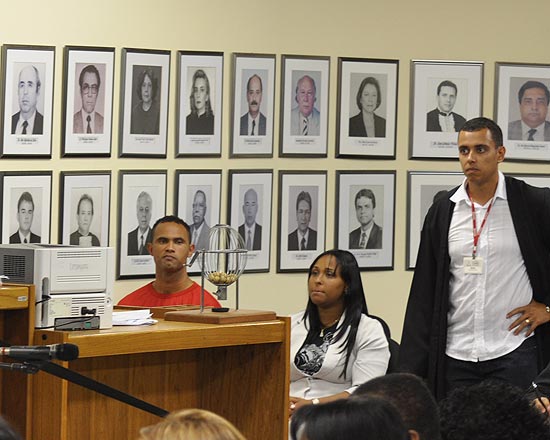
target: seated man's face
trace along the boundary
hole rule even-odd
[[[30,230],[32,225],[34,208],[33,203],[23,200],[20,205],[17,214],[17,218],[19,225],[19,229],[22,233],[27,234]]]
[[[443,86],[440,90],[438,97],[438,108],[442,111],[447,113],[452,111],[454,107],[456,100],[456,92],[454,88],[449,86]]]
[[[356,213],[357,219],[361,226],[367,227],[373,221],[374,217],[374,211],[373,204],[371,199],[367,197],[359,197],[356,202]]]
[[[300,113],[307,118],[311,114],[314,108],[314,104],[316,99],[316,95],[315,88],[311,80],[306,77],[301,80],[297,90],[296,100],[297,100]]]
[[[298,229],[303,233],[307,232],[311,218],[311,209],[309,205],[305,200],[301,200],[298,204],[297,213],[297,219]]]
[[[86,113],[92,113],[95,109],[99,89],[98,84],[98,80],[94,72],[86,72],[83,77],[83,80],[81,88],[82,107]]]
[[[545,92],[542,88],[530,88],[525,90],[525,91],[520,104],[520,108],[521,118],[525,124],[532,128],[534,128],[542,124],[546,119],[548,108],[548,104]]]
[[[204,220],[205,215],[206,211],[206,202],[205,198],[202,193],[196,193],[193,201],[192,210],[192,214],[193,218],[194,226],[198,228]]]
[[[92,203],[88,200],[81,200],[77,219],[79,232],[84,235],[88,235],[89,231],[93,217],[93,212]]]
[[[194,251],[194,245],[191,244],[189,234],[186,228],[182,225],[173,222],[159,223],[155,228],[152,243],[148,243],[148,250],[154,259],[157,270],[162,269],[172,273],[183,269],[188,258]]]

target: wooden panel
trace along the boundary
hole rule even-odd
[[[229,325],[210,325],[160,322],[151,328],[126,328],[125,333],[116,328],[111,331],[73,332],[38,331],[34,340],[49,343],[69,342],[78,344],[86,356],[68,363],[70,369],[169,411],[197,407],[211,410],[229,419],[250,439],[286,440],[288,420],[288,364],[289,320],[278,319],[272,322]],[[33,394],[36,418],[33,423],[33,440],[82,440],[127,439],[138,438],[139,428],[159,422],[158,417],[44,373],[39,373]],[[100,355],[109,348],[116,353],[127,349],[115,345],[122,342],[133,346],[146,335],[151,339],[143,345],[131,348],[143,352],[118,355]],[[159,351],[159,347],[180,346],[177,350]],[[196,348],[201,340],[206,344],[206,348]]]
[[[27,309],[29,301],[29,294],[28,287],[22,286],[13,286],[3,284],[5,285],[0,285],[0,310],[15,309]]]

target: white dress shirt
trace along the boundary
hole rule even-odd
[[[513,224],[507,200],[505,183],[503,174],[499,172],[499,180],[492,207],[480,236],[477,249],[477,257],[483,259],[483,274],[465,274],[463,263],[465,257],[471,257],[473,248],[473,229],[471,205],[465,186],[466,180],[451,198],[455,205],[449,231],[450,279],[450,295],[446,354],[454,359],[477,362],[498,358],[515,350],[525,339],[526,330],[516,336],[507,328],[518,316],[506,319],[506,314],[514,308],[527,304],[532,300],[533,294]],[[491,200],[482,206],[474,202],[478,232]]]

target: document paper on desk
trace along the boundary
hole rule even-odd
[[[113,326],[127,326],[150,325],[155,324],[159,321],[151,318],[152,314],[150,309],[138,309],[140,310],[118,311],[113,311]]]

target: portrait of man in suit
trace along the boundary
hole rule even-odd
[[[508,128],[508,139],[513,140],[536,141],[550,141],[550,123],[546,120],[550,98],[550,93],[546,85],[539,81],[530,80],[524,83],[519,89],[518,94],[519,108],[521,119],[509,123]]]
[[[448,80],[444,80],[437,86],[437,108],[427,113],[427,125],[426,130],[429,132],[459,132],[466,121],[464,117],[455,112],[452,111],[455,105],[457,97],[457,88],[456,84]]]
[[[152,231],[150,225],[152,214],[152,198],[146,191],[142,191],[138,196],[136,206],[136,212],[138,224],[137,228],[128,233],[127,256],[139,255],[149,255],[146,244],[152,242]]]
[[[240,136],[265,136],[266,132],[266,117],[261,113],[260,108],[262,100],[263,87],[261,79],[259,75],[255,74],[248,79],[246,97],[248,105],[248,112],[240,118]]]
[[[349,249],[382,249],[382,228],[374,222],[376,203],[375,195],[371,189],[363,188],[356,194],[354,203],[356,212],[356,217],[361,226],[349,233]]]
[[[242,207],[244,218],[245,219],[243,224],[239,226],[238,231],[241,236],[244,240],[246,249],[251,250],[261,250],[262,234],[262,227],[256,222],[256,218],[258,211],[258,194],[253,188],[249,188],[245,193]]]
[[[209,227],[205,220],[205,216],[207,211],[207,203],[205,191],[197,190],[194,196],[192,206],[192,214],[193,222],[190,227],[191,231],[191,243],[195,245],[195,249],[199,250],[204,249],[209,249]]]
[[[98,69],[93,65],[87,65],[81,71],[79,77],[79,87],[82,105],[80,110],[73,115],[73,133],[99,134],[103,134],[104,126],[104,119],[102,115],[96,111],[96,105],[101,84],[101,79]]]
[[[27,65],[20,70],[18,79],[17,88],[19,111],[12,116],[11,127],[11,133],[21,135],[43,135],[43,115],[37,111],[37,104],[41,89],[41,83],[38,69],[32,65]]]
[[[100,246],[100,242],[97,236],[90,231],[91,226],[94,214],[94,206],[92,197],[87,194],[82,194],[77,205],[77,221],[78,229],[71,233],[69,241],[70,245],[88,246]]]
[[[314,79],[308,75],[304,75],[298,80],[295,92],[295,100],[298,105],[291,110],[291,127],[290,134],[293,136],[320,136],[320,112],[315,108],[316,96],[316,85]]]
[[[34,202],[32,196],[29,192],[25,191],[19,196],[17,207],[17,214],[18,230],[9,237],[9,244],[30,243],[40,243],[42,238],[31,231],[34,213]]]
[[[312,207],[312,202],[311,195],[306,191],[302,191],[297,195],[296,206],[296,211],[297,229],[288,235],[288,250],[316,250],[317,246],[317,233],[318,232],[309,227],[311,219]]]

